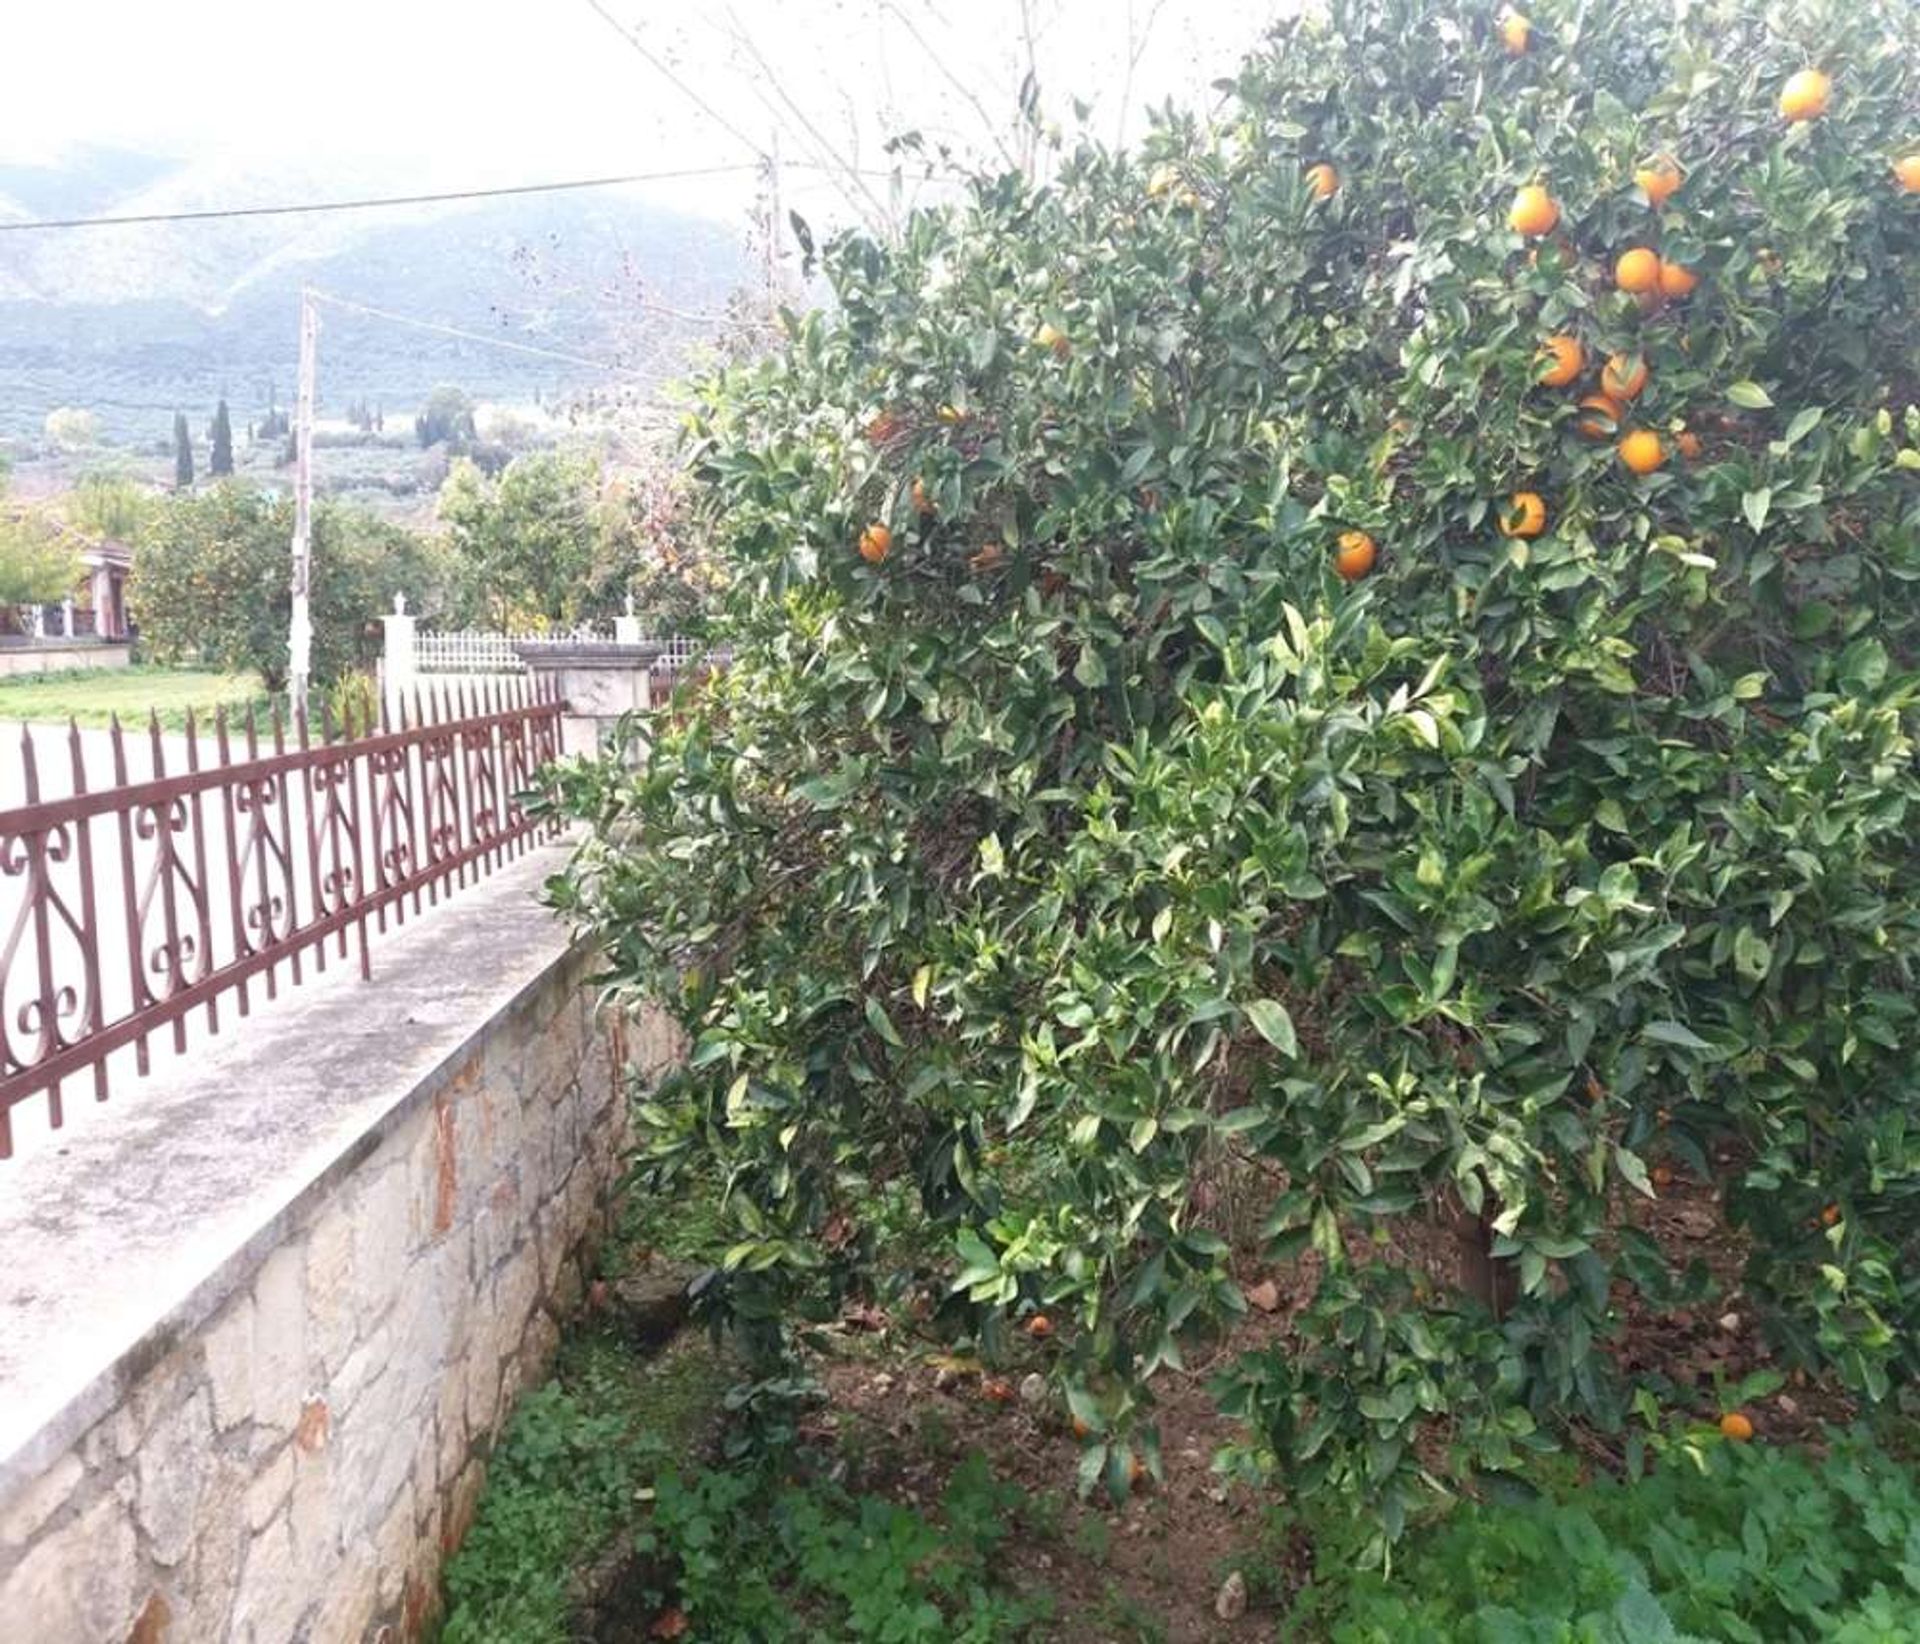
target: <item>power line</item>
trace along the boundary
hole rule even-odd
[[[544,194],[745,172],[759,169],[753,162],[735,162],[730,164],[679,168],[616,176],[492,188],[330,201],[97,217],[0,222],[0,233],[76,229],[312,214]]]
[[[438,323],[418,319],[312,289],[311,294],[314,299],[332,306],[416,329],[611,373],[617,368],[609,363]]]

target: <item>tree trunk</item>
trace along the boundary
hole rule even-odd
[[[1452,1223],[1457,1243],[1457,1269],[1459,1288],[1482,1302],[1496,1320],[1504,1317],[1517,1297],[1518,1275],[1512,1260],[1493,1256],[1490,1249],[1495,1235],[1492,1223],[1499,1213],[1499,1206],[1489,1191],[1478,1216],[1457,1203]]]

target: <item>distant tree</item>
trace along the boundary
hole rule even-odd
[[[512,628],[529,623],[568,624],[617,609],[632,548],[618,511],[602,505],[602,471],[596,458],[550,450],[518,457],[493,478],[469,460],[456,461],[441,491],[437,511],[448,528],[457,608],[462,620]]]
[[[211,452],[209,462],[209,474],[215,478],[231,476],[234,471],[231,422],[227,403],[223,395],[218,402],[210,433]]]
[[[63,541],[53,522],[33,512],[24,511],[14,516],[0,511],[0,606],[32,605],[60,600],[72,592],[80,576],[80,566],[73,548]]]
[[[287,678],[288,546],[294,517],[291,500],[241,483],[171,496],[160,509],[134,562],[128,601],[149,651],[163,661],[194,659],[231,672],[257,671],[269,692],[283,689]],[[439,553],[424,539],[363,512],[322,501],[314,515],[312,604],[314,680],[323,687],[347,671],[370,665],[378,654],[378,618],[402,592],[413,609],[436,610],[443,580]]]
[[[107,469],[90,471],[78,479],[64,509],[71,523],[92,535],[131,544],[138,541],[154,510],[154,497],[140,482],[122,472]]]
[[[98,423],[93,413],[76,407],[60,407],[46,415],[43,427],[47,442],[65,453],[89,449],[98,443]]]
[[[443,443],[456,450],[462,449],[475,439],[474,407],[469,395],[455,387],[443,385],[434,390],[415,422],[417,439],[424,449]]]
[[[187,420],[183,412],[176,412],[174,423],[175,488],[185,492],[193,486],[195,474],[191,436]]]

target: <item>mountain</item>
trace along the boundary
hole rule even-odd
[[[739,233],[712,219],[663,209],[632,192],[612,189],[419,207],[0,234],[0,436],[33,437],[56,405],[92,410],[111,443],[162,442],[177,408],[203,417],[224,392],[239,423],[289,402],[296,374],[298,297],[303,286],[436,325],[481,333],[611,365],[608,372],[510,352],[328,307],[323,314],[319,400],[325,415],[359,400],[408,417],[437,383],[454,382],[477,398],[517,401],[585,392],[644,392],[679,369],[705,325],[657,313],[650,304],[698,314],[716,311],[749,274]],[[211,210],[242,203],[339,199],[394,192],[393,181],[333,166],[264,168],[235,155],[191,163],[99,150],[52,169],[0,165],[0,221]]]

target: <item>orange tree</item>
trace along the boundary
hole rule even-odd
[[[1606,1350],[1622,1285],[1661,1297],[1673,1276],[1628,1212],[1659,1156],[1719,1180],[1777,1351],[1879,1400],[1920,1363],[1920,1113],[1913,969],[1920,950],[1916,672],[1920,435],[1914,330],[1920,207],[1900,168],[1920,142],[1919,15],[1905,0],[1651,5],[1545,0],[1519,29],[1489,10],[1412,0],[1331,0],[1253,55],[1211,124],[1169,116],[1135,155],[1081,149],[1048,187],[987,177],[962,208],[915,217],[896,246],[849,238],[827,255],[835,306],[796,321],[785,351],[709,383],[691,432],[704,524],[727,567],[732,670],[660,734],[639,777],[606,762],[569,778],[566,803],[596,824],[560,895],[609,945],[616,990],[666,1000],[693,1037],[689,1075],[644,1111],[657,1157],[718,1163],[737,1230],[724,1297],[752,1339],[908,1257],[874,1232],[874,1189],[943,1233],[955,1300],[988,1347],[1043,1305],[1092,1484],[1153,1466],[1153,1377],[1244,1306],[1205,1201],[1225,1170],[1271,1184],[1270,1251],[1304,1257],[1315,1288],[1285,1341],[1223,1375],[1219,1395],[1254,1435],[1240,1460],[1371,1502],[1391,1536],[1426,1479],[1510,1462],[1572,1421],[1617,1428],[1631,1395]],[[1437,1285],[1393,1255],[1416,1220],[1458,1236],[1458,1269]]]

